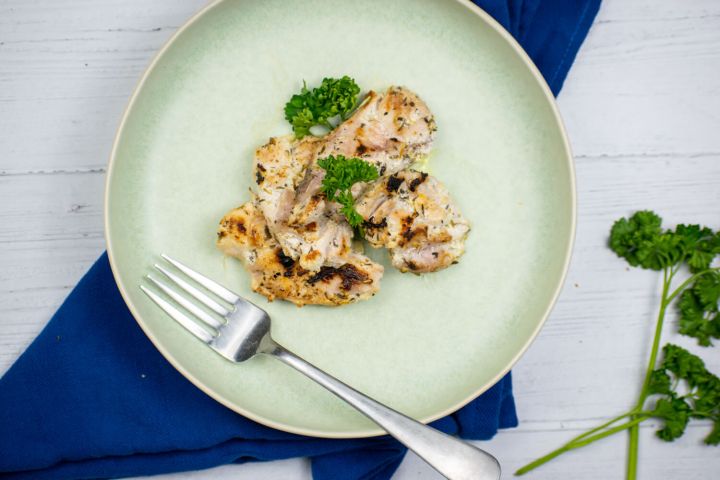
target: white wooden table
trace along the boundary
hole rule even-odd
[[[553,313],[537,340],[513,370],[520,425],[481,445],[499,457],[508,473],[604,418],[625,411],[635,399],[648,350],[659,281],[655,274],[628,269],[604,246],[611,221],[636,209],[653,208],[669,222],[700,222],[720,229],[720,3],[716,0],[607,0],[572,70],[559,99],[576,157],[579,203],[577,241],[568,280]],[[102,211],[104,175],[111,142],[125,103],[152,55],[184,20],[207,0],[0,0],[0,373],[4,372],[36,335],[88,267],[104,249]],[[720,470],[720,449],[700,445],[708,424],[694,424],[680,441],[670,445],[654,439],[652,424],[641,429],[641,479],[716,479]],[[527,478],[541,479],[599,479],[623,477],[626,435],[619,435],[549,463]],[[158,478],[269,479],[310,479],[308,460],[298,459],[267,464],[233,465],[206,471],[163,476]],[[439,478],[415,457],[408,457],[395,477],[401,480]],[[697,349],[715,372],[720,371],[720,349]],[[686,346],[693,344],[673,333],[667,337]]]

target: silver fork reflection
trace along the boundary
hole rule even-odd
[[[175,267],[176,271],[156,263],[155,268],[164,275],[164,280],[148,275],[146,279],[164,293],[166,298],[143,285],[139,286],[159,307],[196,337],[226,359],[235,362],[244,362],[259,353],[273,356],[320,384],[361,412],[406,446],[439,472],[451,480],[495,480],[500,478],[500,467],[498,461],[490,454],[470,444],[420,423],[370,398],[319,369],[275,342],[270,335],[271,319],[265,311],[219,284],[178,261],[163,254],[162,258]],[[218,298],[213,298],[195,286],[194,281]],[[189,299],[188,295],[207,307],[212,314]]]

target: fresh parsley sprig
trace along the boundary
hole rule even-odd
[[[311,133],[310,128],[317,126],[323,126],[331,130],[336,127],[330,121],[338,116],[341,121],[346,119],[354,110],[358,103],[358,96],[360,89],[353,79],[345,75],[341,79],[329,78],[324,78],[320,86],[309,90],[304,81],[301,92],[292,96],[286,105],[284,110],[286,119],[290,122],[297,137],[301,138]]]
[[[705,439],[705,443],[711,445],[720,445],[720,379],[707,370],[702,360],[681,347],[667,343],[663,349],[664,359],[658,368],[652,372],[648,388],[648,395],[659,395],[654,408],[649,414],[664,421],[664,427],[656,432],[661,439],[671,441],[681,436],[691,418],[710,419],[714,424],[712,431]],[[686,393],[679,392],[679,387],[683,381],[687,389]]]
[[[375,181],[379,175],[376,167],[359,158],[347,158],[342,155],[333,156],[331,155],[325,158],[318,159],[318,165],[326,171],[322,183],[321,190],[330,201],[335,201],[341,205],[341,210],[352,227],[362,230],[363,218],[355,209],[353,196],[350,189],[355,183]]]
[[[515,475],[521,475],[568,451],[579,448],[624,430],[630,431],[627,474],[627,480],[635,480],[637,469],[639,424],[652,417],[663,420],[663,427],[656,433],[661,440],[672,441],[681,436],[692,418],[712,420],[714,428],[704,441],[710,445],[720,445],[720,379],[708,371],[701,359],[679,346],[667,343],[663,349],[663,361],[658,365],[658,356],[663,324],[668,308],[674,301],[679,313],[679,333],[695,338],[701,346],[710,346],[713,339],[720,339],[720,268],[710,266],[720,253],[720,233],[698,225],[679,225],[673,230],[663,230],[661,217],[651,211],[640,211],[628,218],[622,218],[614,223],[609,237],[609,247],[632,266],[664,272],[660,304],[649,362],[638,400],[632,409],[574,438],[564,445],[518,470]],[[673,289],[673,281],[683,266],[687,265],[692,275]]]

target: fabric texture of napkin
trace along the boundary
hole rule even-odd
[[[389,437],[348,440],[331,440],[299,436],[268,428],[230,411],[205,395],[171,367],[140,330],[121,298],[104,254],[82,279],[44,329],[0,381],[0,477],[11,479],[80,479],[113,478],[202,469],[224,464],[311,456],[313,476],[315,480],[385,480],[391,477],[407,451],[397,442]],[[478,0],[474,1],[495,18],[524,46],[556,95],[598,9],[601,0]],[[469,439],[490,439],[498,429],[517,426],[510,373],[487,392],[457,412],[433,423],[436,428]]]

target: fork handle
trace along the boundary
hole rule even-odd
[[[415,453],[440,473],[451,480],[496,480],[500,478],[500,465],[492,455],[468,443],[425,425],[370,398],[321,370],[283,347],[279,346],[269,353],[318,383],[354,407]]]

